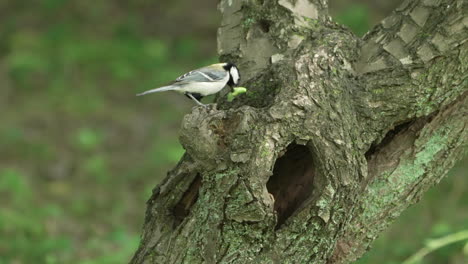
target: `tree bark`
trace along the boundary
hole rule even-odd
[[[222,61],[233,61],[239,65],[247,92],[228,103],[222,95],[217,100],[217,105],[207,109],[197,107],[183,119],[179,140],[187,151],[178,164],[155,189],[149,201],[141,243],[131,263],[349,263],[361,256],[377,236],[407,207],[418,200],[427,189],[438,182],[462,155],[468,138],[468,90],[467,79],[468,57],[467,2],[463,0],[423,0],[407,1],[361,39],[329,19],[327,0],[222,0],[219,6],[224,18],[218,33],[218,46]]]

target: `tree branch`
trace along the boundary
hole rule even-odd
[[[362,100],[360,112],[366,128],[371,126],[377,142],[381,140],[381,136],[400,124],[416,118],[429,115],[438,109],[451,103],[467,90],[468,38],[467,20],[468,4],[464,1],[454,1],[420,0],[416,1],[406,1],[389,16],[365,36],[361,49],[361,55],[355,66],[357,72],[362,79],[366,87],[357,96]]]
[[[368,154],[368,178],[363,183],[362,203],[354,216],[346,233],[338,243],[335,261],[337,263],[348,263],[355,260],[367,250],[367,245],[377,237],[390,223],[389,219],[397,218],[410,204],[417,202],[426,191],[439,181],[462,155],[468,141],[468,92],[465,92],[462,96],[441,110],[429,116],[420,118],[405,124],[396,131],[390,132],[387,139],[383,141],[384,145],[378,147]]]

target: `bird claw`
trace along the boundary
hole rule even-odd
[[[198,106],[204,107],[202,108],[208,111],[212,110],[216,110],[216,106],[218,105],[215,104],[201,104]]]

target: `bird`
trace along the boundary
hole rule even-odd
[[[220,63],[214,64],[197,69],[184,74],[177,78],[167,86],[156,88],[137,94],[139,96],[166,91],[175,91],[184,94],[198,104],[198,105],[206,107],[206,105],[200,102],[201,98],[210,95],[215,94],[222,90],[227,85],[234,87],[240,82],[240,73],[236,65],[232,63],[226,62],[224,63]]]

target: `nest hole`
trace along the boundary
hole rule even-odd
[[[313,156],[308,147],[292,143],[288,146],[284,155],[278,158],[275,163],[272,176],[269,179],[267,183],[267,189],[274,197],[274,208],[277,214],[277,229],[312,195],[314,183],[315,169]]]
[[[379,142],[373,142],[368,150],[365,154],[366,159],[369,161],[372,156],[376,153],[378,152],[390,143],[395,137],[397,135],[402,132],[406,131],[414,122],[414,120],[410,120],[396,126],[391,130],[387,132],[383,139]]]

